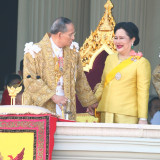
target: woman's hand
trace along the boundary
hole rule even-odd
[[[148,124],[147,120],[142,120],[140,118],[138,124]]]
[[[86,112],[87,112],[91,115],[93,116],[95,114],[95,110],[98,106],[98,103],[94,103],[96,104],[93,104],[89,106],[88,107]]]

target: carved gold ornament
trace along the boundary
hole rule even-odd
[[[22,90],[22,86],[16,87],[15,89],[12,85],[11,87],[7,86],[8,92],[9,92],[9,96],[11,96],[11,105],[15,105],[15,99],[18,93]]]
[[[115,22],[111,12],[111,10],[113,7],[113,5],[110,0],[107,0],[107,2],[104,6],[106,10],[105,11],[104,15],[101,20],[97,28],[94,32],[91,31],[90,37],[86,39],[83,45],[80,49],[80,54],[82,58],[82,62],[84,70],[85,71],[89,72],[90,69],[92,69],[93,63],[96,57],[104,50],[109,54],[112,54],[116,52],[116,49],[114,43],[113,44],[114,32]]]

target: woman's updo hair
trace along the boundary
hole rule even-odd
[[[130,38],[131,40],[134,36],[135,38],[135,40],[133,45],[135,46],[139,44],[140,39],[139,38],[139,31],[137,27],[134,23],[130,22],[119,22],[121,23],[117,23],[114,29],[114,32],[115,34],[118,29],[124,29],[125,30],[127,34]]]

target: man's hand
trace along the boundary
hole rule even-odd
[[[55,95],[51,98],[54,103],[58,104],[59,107],[64,106],[66,106],[68,101],[68,100],[65,96],[61,96]]]
[[[148,124],[147,120],[140,120],[140,118],[138,124]]]
[[[88,107],[86,112],[87,112],[91,115],[93,116],[95,114],[95,110],[98,106],[98,103],[94,103],[96,104],[93,104],[89,106]]]

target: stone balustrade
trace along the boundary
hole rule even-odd
[[[133,124],[135,125],[127,124],[115,124],[93,123],[61,122],[58,122],[56,131],[55,136],[55,144],[52,159],[57,160],[160,160],[160,126],[152,125],[143,125]]]

